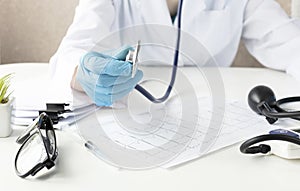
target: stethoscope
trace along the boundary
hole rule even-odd
[[[288,111],[282,107],[285,104],[291,103],[300,102],[300,97],[289,97],[277,100],[275,95],[273,91],[269,87],[263,86],[255,86],[250,92],[248,96],[248,103],[251,109],[255,112],[260,115],[265,116],[268,123],[273,124],[280,118],[291,118],[300,121],[300,111]],[[247,154],[253,154],[260,153],[264,154],[268,153],[272,149],[269,145],[265,144],[261,144],[257,146],[252,146],[258,143],[274,140],[283,141],[289,142],[295,144],[300,145],[300,138],[292,135],[284,131],[284,132],[266,134],[254,137],[244,142],[240,147],[240,152]]]
[[[257,86],[251,90],[248,96],[248,103],[251,109],[258,114],[265,116],[267,121],[271,124],[275,123],[279,118],[291,118],[300,121],[300,111],[288,111],[282,108],[281,106],[288,103],[300,102],[300,97],[290,97],[277,100],[273,91],[269,88],[265,86]],[[240,150],[242,153],[251,154],[261,153],[265,154],[271,151],[271,147],[265,144],[261,144],[258,146],[252,146],[258,143],[266,141],[275,140],[285,141],[299,145],[300,145],[300,139],[289,135],[290,134],[265,134],[250,139],[246,141],[240,146]],[[180,44],[181,30],[181,24],[182,8],[183,0],[179,0],[178,11],[178,23],[177,27],[178,31],[177,38],[176,48],[174,56],[172,74],[170,83],[164,95],[160,98],[156,98],[150,93],[140,85],[136,85],[135,89],[143,95],[150,101],[154,103],[161,103],[167,100],[172,90],[176,77],[178,62]],[[137,52],[133,53],[134,61],[135,62],[137,58]],[[139,51],[139,42],[136,50]],[[136,70],[136,66],[132,69]]]
[[[177,70],[179,53],[180,46],[181,32],[181,22],[182,10],[183,0],[179,0],[178,11],[178,16],[177,33],[177,37],[176,46],[173,63],[172,73],[170,82],[168,87],[165,93],[162,97],[158,98],[154,97],[153,95],[140,85],[139,84],[135,86],[135,89],[143,95],[150,101],[154,103],[161,103],[167,100],[169,97],[173,88],[175,82]],[[137,56],[140,49],[140,41],[139,41],[136,47],[134,52],[129,52],[126,59],[128,61],[129,59],[132,63],[133,67],[133,76],[137,69],[136,61],[137,63]]]

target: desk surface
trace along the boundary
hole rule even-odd
[[[62,190],[131,190],[204,190],[250,190],[298,190],[298,177],[300,170],[300,161],[284,160],[274,156],[264,156],[256,157],[246,156],[239,153],[238,145],[227,148],[191,162],[172,170],[158,169],[139,171],[120,170],[110,166],[100,160],[86,150],[81,143],[67,132],[57,132],[57,136],[59,147],[59,160],[56,169],[49,174],[35,179],[22,179],[16,176],[13,163],[15,155],[19,146],[14,142],[22,129],[15,128],[13,134],[8,138],[4,138],[0,139],[0,154],[1,158],[0,163],[0,190],[47,190],[52,191],[57,189]],[[225,85],[226,95],[233,98],[245,99],[249,90],[255,85],[260,84],[270,85],[276,93],[277,97],[282,97],[300,94],[300,85],[289,76],[283,73],[266,69],[232,68],[222,68],[220,69]],[[46,79],[48,67],[46,64],[12,64],[10,65],[0,65],[0,76],[9,72],[16,72],[15,83],[21,82],[29,78]]]

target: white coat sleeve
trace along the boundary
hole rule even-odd
[[[114,19],[115,11],[112,0],[80,0],[80,1],[76,9],[74,19],[60,45],[57,51],[54,55],[50,60],[50,69],[52,80],[64,86],[69,86],[74,72],[75,67],[79,64],[81,57],[89,50],[105,35],[109,33],[112,24]]]
[[[265,66],[278,70],[286,71],[300,81],[300,25],[297,25],[298,20],[292,19],[290,18],[275,0],[249,0],[245,10],[243,31],[242,38],[247,48],[252,55],[257,58],[257,60]]]

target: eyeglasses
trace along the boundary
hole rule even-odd
[[[21,177],[24,178],[30,175],[35,176],[37,172],[38,172],[44,168],[51,169],[54,165],[58,155],[56,138],[55,133],[52,122],[48,115],[42,112],[39,117],[34,120],[32,124],[28,126],[24,133],[17,139],[16,143],[22,144],[16,156],[15,161],[15,166],[16,174]]]

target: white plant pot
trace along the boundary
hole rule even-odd
[[[14,99],[12,97],[7,104],[1,104],[0,102],[0,138],[2,138],[10,136],[12,132],[11,121],[11,116],[13,104]]]

